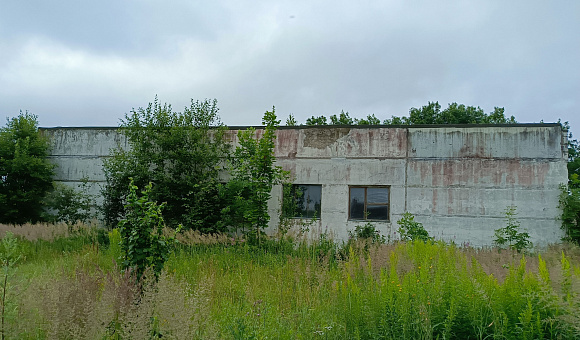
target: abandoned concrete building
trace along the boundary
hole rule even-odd
[[[560,212],[558,206],[559,185],[567,182],[567,139],[559,124],[512,124],[508,125],[409,126],[354,126],[282,127],[278,130],[275,152],[278,164],[291,172],[294,185],[304,192],[304,205],[299,217],[313,220],[317,227],[332,232],[336,238],[346,238],[349,231],[362,223],[371,222],[385,235],[393,235],[398,227],[396,222],[405,211],[412,212],[434,238],[479,246],[492,244],[495,229],[505,226],[505,208],[516,205],[519,220],[537,246],[558,242],[563,235],[558,218]],[[94,194],[98,195],[105,180],[101,161],[108,156],[110,148],[127,147],[126,139],[114,128],[58,128],[40,129],[50,138],[52,146],[51,160],[57,165],[57,180],[74,186],[84,177],[89,179]],[[277,227],[282,190],[280,186],[274,188],[269,205],[272,231]],[[231,128],[229,132],[234,140],[238,129]]]

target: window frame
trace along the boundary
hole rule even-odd
[[[390,190],[391,186],[385,185],[350,185],[348,188],[348,220],[353,221],[367,221],[386,222],[390,222],[391,209],[390,208],[391,196],[390,198],[391,190]],[[351,205],[352,201],[351,196],[351,188],[360,188],[364,189],[363,218],[351,218]],[[382,188],[387,189],[387,203],[367,203],[367,192],[369,188]],[[374,206],[387,206],[387,219],[375,219],[367,217],[367,205]]]
[[[287,218],[295,219],[299,219],[320,220],[321,218],[322,207],[321,209],[322,201],[322,184],[310,184],[292,183],[291,186],[292,200],[296,200],[297,196],[296,195],[296,188],[301,186],[312,187],[316,187],[320,188],[320,211],[314,210],[316,216],[311,217],[305,216],[287,216]],[[283,197],[284,200],[287,197]],[[316,204],[314,204],[314,207],[316,207]],[[305,210],[306,212],[309,210]]]

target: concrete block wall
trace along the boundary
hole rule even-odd
[[[558,242],[563,235],[560,228],[558,203],[559,185],[567,181],[565,135],[558,124],[516,124],[485,126],[422,126],[404,127],[384,126],[362,127],[283,127],[278,130],[275,152],[278,164],[290,171],[296,184],[322,184],[321,216],[317,226],[330,230],[337,238],[346,238],[348,234],[360,222],[348,220],[349,185],[390,186],[390,221],[372,222],[385,234],[392,234],[398,227],[396,222],[406,210],[413,213],[435,237],[460,243],[467,242],[478,246],[491,244],[494,229],[505,226],[504,213],[507,206],[516,205],[521,226],[528,230],[534,243],[539,245]],[[83,177],[87,177],[92,184],[91,190],[97,195],[104,182],[102,162],[109,154],[110,148],[128,148],[127,140],[114,128],[50,128],[41,130],[52,142],[52,161],[57,164],[57,180],[76,186]],[[272,232],[276,229],[282,189],[275,186],[269,206]],[[227,135],[232,144],[237,145],[237,128],[232,128]]]
[[[565,147],[566,141],[559,126],[522,125],[498,127],[472,127],[468,128],[450,127],[410,129],[409,158],[407,190],[408,210],[415,214],[434,235],[444,239],[452,239],[477,245],[487,244],[494,236],[494,229],[505,226],[505,209],[509,206],[516,206],[519,220],[522,227],[526,228],[535,244],[557,243],[563,235],[560,228],[558,203],[559,185],[567,182],[567,175]]]
[[[482,246],[491,244],[495,229],[505,226],[505,208],[515,205],[521,225],[528,230],[535,244],[557,243],[563,235],[560,228],[558,203],[559,185],[567,181],[565,138],[558,124],[521,124],[502,126],[456,126],[303,128],[279,130],[276,153],[279,163],[292,172],[296,184],[322,184],[322,199],[321,226],[327,226],[340,238],[346,238],[348,232],[361,222],[348,220],[349,185],[385,185],[390,187],[390,220],[386,222],[372,222],[385,234],[393,233],[398,227],[396,222],[406,210],[413,213],[432,235],[442,239]]]
[[[101,188],[106,183],[104,173],[102,168],[104,159],[109,158],[111,150],[119,147],[124,148],[129,148],[126,138],[118,132],[118,128],[104,127],[85,127],[65,128],[58,127],[54,128],[41,128],[40,130],[51,142],[51,152],[49,159],[57,166],[55,170],[55,180],[74,187],[78,187],[83,179],[88,179],[89,187],[89,193],[98,197],[95,206],[102,204]]]

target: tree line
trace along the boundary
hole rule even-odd
[[[443,124],[512,124],[517,122],[514,116],[505,117],[505,108],[495,107],[493,111],[489,113],[485,113],[480,107],[468,106],[454,102],[449,104],[448,107],[442,110],[441,105],[437,102],[428,102],[428,104],[418,108],[410,108],[408,116],[393,116],[389,119],[382,120],[382,125],[420,125]],[[305,125],[309,126],[318,125],[381,125],[381,120],[372,113],[365,118],[352,118],[348,111],[341,110],[340,114],[331,115],[328,120],[325,116],[312,116],[306,120]],[[286,126],[294,126],[299,125],[292,113],[286,120]]]

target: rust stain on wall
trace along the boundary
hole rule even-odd
[[[433,189],[432,198],[432,210],[431,208],[432,213],[436,213],[437,211],[437,207],[438,193],[438,189],[436,188]]]
[[[346,167],[345,176],[345,180],[347,183],[350,182],[351,178],[351,166],[349,163]]]
[[[486,147],[487,143],[486,138],[488,135],[481,132],[471,132],[467,133],[463,133],[458,137],[465,142],[460,149],[457,155],[458,157],[475,158],[490,158],[489,149],[486,153]]]
[[[453,190],[451,189],[447,189],[448,202],[447,203],[447,211],[448,215],[452,215],[453,213],[454,201],[453,194]]]
[[[237,130],[226,130],[224,134],[224,140],[227,142],[232,144],[237,141]]]
[[[276,157],[283,158],[295,158],[297,154],[298,146],[298,140],[299,130],[289,130],[277,130],[277,140],[275,146],[275,153]]]
[[[411,162],[409,169],[411,178],[415,178],[414,183],[421,186],[444,187],[456,186],[523,187],[545,187],[551,166],[551,162],[540,162],[536,160],[506,159],[501,160],[493,159],[448,159],[444,160],[418,161]]]

